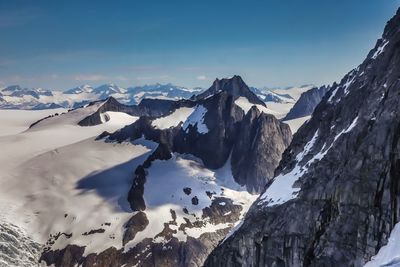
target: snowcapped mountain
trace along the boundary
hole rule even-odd
[[[82,106],[94,101],[103,100],[111,96],[120,102],[129,105],[135,105],[140,103],[142,99],[160,99],[173,100],[186,99],[203,91],[200,88],[190,89],[170,84],[162,85],[163,84],[147,85],[125,89],[114,84],[106,84],[95,88],[89,85],[84,85],[64,91],[52,91],[39,88],[30,89],[21,87],[17,85],[10,86],[0,90],[0,108],[5,109],[34,109],[69,108],[74,108]]]
[[[285,148],[289,145],[291,134],[289,127],[270,114],[262,101],[257,100],[258,104],[253,105],[253,95],[239,76],[229,80],[224,80],[222,89],[199,99],[179,100],[146,99],[136,106],[129,106],[119,102],[113,97],[39,120],[22,133],[7,135],[0,138],[2,148],[11,152],[0,156],[0,161],[4,163],[1,174],[0,201],[0,218],[13,223],[22,233],[30,238],[20,242],[33,242],[43,249],[40,256],[33,250],[32,260],[40,258],[41,263],[56,266],[72,266],[79,264],[86,266],[106,266],[112,263],[117,266],[200,266],[210,252],[239,221],[272,175]],[[95,90],[82,86],[79,94],[91,93]],[[231,90],[243,86],[239,91]],[[34,111],[19,111],[27,113]]]
[[[365,60],[355,69],[351,71],[338,83],[334,83],[314,110],[311,119],[299,129],[290,145],[284,153],[274,178],[250,209],[240,227],[215,249],[206,261],[205,266],[341,266],[368,267],[399,266],[400,223],[399,210],[400,145],[399,141],[400,117],[400,45],[400,8],[396,14],[387,24],[383,34]]]

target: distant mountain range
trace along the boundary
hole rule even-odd
[[[64,91],[58,91],[39,88],[24,88],[18,85],[12,85],[0,90],[0,108],[5,109],[31,109],[35,110],[39,109],[60,108],[74,108],[82,106],[94,101],[103,100],[111,96],[120,102],[129,105],[134,105],[139,103],[143,98],[152,98],[174,100],[187,99],[203,91],[202,87],[191,89],[170,84],[158,84],[123,88],[114,84],[106,84],[95,88],[89,85],[84,85]]]
[[[18,85],[12,85],[0,90],[0,109],[21,109],[34,110],[58,108],[74,108],[86,105],[91,102],[106,99],[111,96],[120,102],[127,105],[136,105],[140,103],[142,99],[157,99],[172,100],[189,99],[199,94],[204,92],[204,88],[195,88],[191,89],[184,87],[171,84],[160,84],[156,84],[124,88],[114,84],[105,84],[98,87],[93,87],[89,85],[84,85],[64,91],[49,90],[40,88],[25,88]],[[249,87],[249,89],[265,103],[269,102],[294,104],[298,99],[300,94],[314,87],[309,85],[298,87],[292,87],[281,89],[274,89]]]

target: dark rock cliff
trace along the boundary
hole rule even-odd
[[[299,129],[276,171],[276,179],[267,186],[265,192],[252,206],[241,227],[209,256],[205,266],[352,266],[357,267],[362,266],[386,244],[390,233],[394,226],[400,219],[400,93],[400,10],[388,23],[382,37],[368,55],[366,60],[356,69],[347,74],[339,84],[334,84],[316,108],[310,121]],[[294,183],[284,186],[283,179],[294,179]],[[274,188],[274,184],[282,184],[280,188]],[[273,189],[281,191],[274,195]]]
[[[238,183],[247,186],[247,190],[252,193],[257,193],[261,192],[268,180],[274,176],[274,171],[280,160],[283,152],[289,144],[292,139],[292,135],[289,126],[280,122],[272,115],[261,113],[254,105],[246,115],[241,123],[237,140],[233,147],[231,159],[233,175]]]

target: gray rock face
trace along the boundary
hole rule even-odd
[[[221,92],[207,99],[198,101],[197,103],[204,106],[207,110],[204,119],[206,125],[209,130],[208,132],[204,134],[198,132],[196,127],[189,127],[186,131],[181,128],[174,139],[174,151],[181,153],[187,153],[192,154],[202,159],[205,165],[210,168],[215,169],[222,167],[229,157],[233,145],[236,139],[236,135],[241,121],[243,119],[244,113],[241,108],[234,104],[234,97],[226,92]]]
[[[266,106],[264,102],[258,98],[256,94],[252,92],[248,86],[245,83],[240,76],[235,75],[232,78],[216,79],[213,84],[209,89],[202,93],[198,95],[193,97],[193,99],[204,99],[210,96],[218,93],[224,91],[228,93],[229,95],[233,96],[235,100],[240,97],[246,97],[250,103]]]
[[[316,106],[319,104],[323,97],[329,89],[330,87],[323,86],[321,87],[316,87],[309,90],[301,94],[300,98],[299,99],[291,109],[288,114],[287,114],[283,120],[290,120],[310,115],[312,114]]]
[[[244,118],[240,126],[239,134],[233,147],[231,160],[233,176],[239,184],[247,186],[247,190],[252,193],[258,193],[262,191],[268,180],[273,178],[275,169],[281,159],[282,154],[292,139],[292,135],[289,126],[278,121],[274,116],[263,113],[261,113],[254,105]]]
[[[206,266],[363,266],[388,241],[388,237],[395,224],[400,221],[400,94],[400,9],[394,18],[389,21],[382,37],[363,63],[356,69],[347,74],[339,84],[334,84],[316,108],[310,121],[299,129],[276,171],[276,180],[266,187],[266,192],[253,204],[242,225],[233,235],[215,249],[206,262]],[[295,193],[285,201],[275,203],[271,201],[270,188],[281,179],[290,179],[293,175],[297,178],[293,185],[294,189],[284,187],[279,189]]]
[[[124,245],[129,242],[129,241],[134,239],[137,233],[142,231],[148,226],[149,222],[145,213],[143,212],[139,212],[134,215],[131,218],[126,224],[126,229],[124,233],[123,242]]]

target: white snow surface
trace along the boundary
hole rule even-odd
[[[284,89],[276,89],[270,90],[273,92],[277,94],[284,95],[288,95],[294,99],[294,102],[298,100],[300,98],[301,94],[315,87],[314,85],[305,85],[307,86],[302,86],[298,87],[296,86]]]
[[[173,235],[181,241],[186,241],[188,235],[197,239],[201,234],[208,232],[214,232],[219,229],[223,229],[233,227],[235,223],[226,223],[214,225],[206,219],[202,219],[202,209],[211,205],[212,200],[206,193],[206,191],[217,193],[212,197],[224,197],[232,199],[234,203],[242,205],[243,209],[241,215],[242,218],[251,204],[257,196],[249,194],[244,187],[239,186],[233,179],[231,171],[230,160],[220,169],[216,170],[212,170],[205,168],[201,160],[193,156],[173,153],[171,159],[163,161],[159,160],[154,161],[148,171],[144,192],[144,197],[147,208],[144,212],[149,220],[149,224],[144,231],[138,233],[135,238],[126,245],[125,251],[134,246],[144,238],[153,238],[163,230],[164,224],[172,220],[170,209],[175,210],[177,217],[177,225],[170,225],[170,228],[178,232]],[[199,220],[205,222],[202,228],[187,228],[183,231],[178,229],[180,225],[185,223],[184,217],[188,219],[192,222]],[[186,187],[192,188],[192,194],[186,195],[182,189]],[[198,199],[198,205],[193,205],[191,200],[195,195]],[[157,238],[156,242],[165,242],[164,238]],[[189,214],[183,213],[183,208],[187,209]]]
[[[36,110],[32,110],[28,111],[24,110],[0,110],[0,136],[10,135],[19,133],[24,131],[28,129],[29,125],[45,117],[58,113],[62,113],[68,111],[65,109],[56,109]]]
[[[152,126],[158,129],[167,129],[171,127],[175,127],[179,125],[179,123],[184,122],[185,122],[190,115],[195,109],[186,107],[182,107],[177,109],[172,113],[166,116],[159,118],[155,119],[152,123]]]
[[[72,111],[65,114],[44,120],[25,132],[0,137],[0,145],[5,153],[0,154],[2,165],[0,172],[0,221],[11,222],[33,242],[44,245],[49,239],[55,242],[51,249],[61,249],[70,244],[86,247],[84,255],[100,252],[112,246],[126,250],[134,246],[144,238],[149,237],[153,238],[163,230],[164,223],[172,220],[170,209],[176,212],[178,226],[170,225],[171,229],[177,230],[175,237],[184,242],[188,236],[197,238],[204,233],[232,227],[237,222],[214,224],[205,219],[201,228],[187,228],[183,231],[178,229],[179,225],[185,223],[184,217],[193,222],[201,219],[202,209],[212,203],[205,191],[216,192],[213,197],[227,197],[243,207],[241,219],[257,196],[250,194],[233,180],[229,159],[221,169],[213,170],[205,168],[201,160],[189,155],[173,154],[173,158],[167,161],[157,160],[149,167],[144,196],[147,207],[145,211],[150,224],[123,248],[122,242],[124,225],[133,214],[127,201],[127,195],[132,183],[134,169],[147,158],[157,145],[142,138],[132,142],[116,143],[93,140],[104,131],[115,131],[135,119],[123,114],[106,112],[101,116],[109,116],[109,120],[97,126],[85,127],[78,126],[77,122],[98,109],[102,103],[94,105]],[[192,192],[189,197],[183,191],[183,187],[192,187]],[[56,241],[54,237],[57,233],[73,234],[69,239],[63,234]],[[104,229],[104,233],[84,234],[97,229]],[[198,205],[192,205],[191,199],[196,195],[199,201]],[[154,242],[167,242],[163,238],[159,237]],[[188,208],[189,214],[183,213],[183,208]]]
[[[189,130],[189,125],[195,127],[200,134],[204,134],[208,133],[209,130],[207,126],[204,121],[204,117],[208,110],[202,105],[197,105],[192,113],[191,113],[182,126],[182,129],[186,132],[190,131]]]
[[[238,97],[240,98],[236,99],[234,103],[238,106],[246,113],[250,110],[252,106],[256,106],[258,110],[267,114],[271,114],[274,115],[279,118],[281,113],[281,111],[276,111],[263,106],[258,104],[254,104],[250,102],[249,101],[246,97]],[[287,104],[281,104],[278,106],[283,107],[287,106]],[[279,105],[274,105],[277,106]]]
[[[67,244],[86,246],[85,254],[101,251],[111,246],[122,248],[122,233],[123,225],[132,214],[126,197],[132,182],[132,172],[149,154],[155,147],[154,143],[141,139],[133,143],[125,143],[119,144],[94,141],[94,138],[104,131],[114,131],[126,125],[127,120],[116,120],[121,114],[109,114],[111,119],[100,125],[89,127],[80,127],[76,123],[96,110],[102,103],[75,110],[62,115],[46,119],[27,131],[17,134],[0,137],[0,145],[4,153],[0,153],[0,161],[2,165],[0,172],[0,220],[7,222],[11,222],[25,232],[37,243],[44,244],[50,236],[59,233],[74,234],[68,239],[62,234],[55,243],[52,248],[63,248]],[[104,234],[82,235],[86,231],[104,228]],[[29,114],[31,111],[15,111]],[[106,222],[111,224],[107,227]]]
[[[292,134],[296,133],[299,128],[312,117],[310,116],[305,116],[303,117],[302,117],[290,120],[282,121],[287,124],[288,124],[291,130]]]
[[[107,123],[114,125],[115,125],[118,127],[121,125],[128,125],[133,123],[140,118],[136,116],[132,116],[123,112],[120,112],[108,111],[101,114],[100,114],[102,122],[105,123],[109,122]]]
[[[378,255],[373,256],[370,261],[365,264],[364,267],[396,267],[400,266],[400,223],[397,223],[391,232],[388,242],[385,246],[381,247],[377,254]]]

